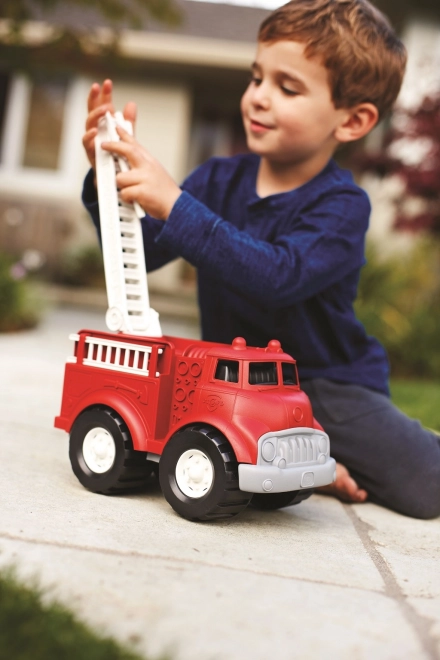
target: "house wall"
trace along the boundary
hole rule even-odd
[[[137,140],[150,151],[152,155],[158,159],[176,181],[181,182],[186,173],[191,123],[191,92],[188,86],[175,84],[171,86],[166,84],[129,82],[114,80],[114,100],[115,108],[122,110],[128,100],[137,102],[138,112],[135,130]],[[183,266],[182,260],[177,260],[148,275],[149,285],[153,290],[174,290],[179,282]]]
[[[18,255],[28,248],[42,252],[49,267],[55,267],[65,251],[71,248],[96,242],[95,232],[80,202],[82,182],[88,165],[81,142],[86,116],[86,99],[92,80],[80,76],[68,81],[59,155],[58,169],[52,170],[22,167],[29,113],[32,84],[25,76],[15,76],[10,87],[6,110],[0,167],[0,247]],[[191,92],[185,85],[138,81],[115,80],[114,103],[118,110],[130,99],[138,104],[137,138],[160,160],[178,182],[183,178],[187,162],[191,117]],[[161,270],[160,276],[151,275],[151,286],[164,289],[172,288],[180,276],[181,264],[174,263]]]

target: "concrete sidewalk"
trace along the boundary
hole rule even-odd
[[[142,494],[108,497],[91,494],[80,485],[70,469],[67,435],[53,428],[53,418],[59,412],[64,363],[72,348],[67,335],[82,328],[104,328],[102,313],[56,310],[48,314],[45,322],[35,331],[0,336],[0,483],[0,565],[16,564],[22,577],[37,575],[52,594],[73,608],[81,617],[100,630],[137,643],[139,650],[152,656],[167,651],[177,660],[268,660],[335,658],[342,659],[440,659],[440,521],[416,521],[369,504],[350,506],[317,494],[300,505],[269,513],[247,510],[235,520],[210,524],[194,524],[181,519],[170,508],[155,485]],[[161,319],[167,334],[186,334],[194,331],[189,325],[170,324]]]

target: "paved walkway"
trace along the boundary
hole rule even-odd
[[[166,650],[177,660],[268,660],[336,658],[340,660],[440,658],[440,521],[415,521],[370,504],[349,506],[327,497],[315,495],[300,505],[270,514],[248,510],[233,521],[198,525],[179,518],[164,500],[157,486],[141,494],[112,497],[95,495],[82,488],[69,467],[67,435],[53,428],[53,418],[59,412],[64,362],[72,348],[67,336],[83,327],[103,328],[102,314],[59,309],[48,314],[45,322],[36,331],[0,336],[0,484],[0,564],[16,563],[22,576],[38,576],[54,596],[64,601],[95,627],[123,639],[135,640],[140,650],[155,656]],[[166,333],[185,334],[194,330],[189,326],[163,323]]]

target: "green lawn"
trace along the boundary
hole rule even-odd
[[[401,410],[411,417],[420,420],[424,426],[440,432],[440,383],[429,381],[399,380],[391,380],[391,386],[392,400]]]
[[[11,572],[3,570],[0,574],[0,660],[142,660],[141,656],[111,639],[97,634],[79,620],[64,606],[54,603],[49,605],[43,602],[40,589],[26,587],[17,580]]]

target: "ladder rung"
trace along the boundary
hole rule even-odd
[[[123,210],[129,212],[131,214],[135,213],[134,209],[132,205],[124,202],[120,199],[119,198],[119,193],[118,196],[118,206],[120,210]]]
[[[125,289],[127,295],[142,296],[144,292],[143,293],[143,289],[140,285],[130,284],[126,284]]]
[[[139,266],[139,258],[138,254],[134,253],[129,253],[123,252],[122,255],[122,259],[124,266],[126,265],[130,265]]]
[[[120,219],[125,220],[131,220],[135,218],[136,217],[135,212],[134,210],[131,210],[124,207],[119,206],[118,209],[118,214]]]
[[[123,236],[121,238],[121,244],[123,248],[128,249],[134,250],[134,251],[138,249],[136,240],[134,238],[130,238]]]
[[[143,301],[137,301],[128,299],[126,302],[127,302],[127,308],[129,312],[137,311],[138,312],[143,312],[144,310],[144,306]]]
[[[121,221],[120,222],[119,227],[121,235],[122,234],[126,234],[130,236],[134,236],[135,234],[135,226],[133,223],[129,222],[125,219]]]

